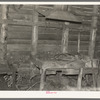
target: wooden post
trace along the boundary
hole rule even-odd
[[[62,45],[61,49],[62,53],[68,53],[68,39],[69,33],[69,29],[65,24],[64,30],[63,28],[62,40],[62,44],[61,47]],[[70,24],[66,22],[67,26],[68,25]]]
[[[32,44],[32,49],[31,54],[34,55],[37,53],[37,48],[38,34],[38,24],[37,26],[38,20],[38,13],[36,11],[37,6],[33,6],[33,19],[32,32],[32,42],[31,46]]]
[[[69,22],[65,22],[64,29],[63,27],[62,40],[61,49],[62,53],[68,53],[68,39],[69,33],[69,29],[68,25],[69,27]],[[68,6],[62,6],[63,11],[64,10],[68,10],[69,11],[71,9],[68,9]]]
[[[98,15],[97,17],[98,11],[98,7],[99,6],[95,5],[93,7],[93,14],[91,26],[90,37],[90,43],[89,48],[89,52],[88,52],[91,59],[94,57],[95,45],[96,36],[97,26],[97,19]]]
[[[1,43],[5,43],[6,32],[7,24],[6,23],[2,23],[1,32],[0,41]],[[1,6],[2,8],[2,18],[3,22],[5,20],[7,20],[7,5],[3,5]]]
[[[5,20],[7,20],[7,11],[8,13],[7,9],[7,5],[3,5],[1,6],[2,10],[2,14],[1,19],[2,17],[2,23],[3,21],[1,28],[0,41],[0,56],[1,54],[0,59],[0,63],[5,63],[6,56],[7,50],[7,46],[6,42],[7,32],[6,33],[7,29],[7,23],[5,23]]]
[[[79,54],[80,52],[80,31],[78,34],[78,50],[77,50]]]

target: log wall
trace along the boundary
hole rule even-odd
[[[16,10],[13,6],[9,6],[8,20],[9,20],[7,36],[7,50],[10,51],[23,51],[30,52],[31,48],[31,44],[32,28],[32,5],[25,5],[21,8]],[[91,24],[93,13],[93,6],[91,5],[71,5],[70,7],[70,11],[77,16],[81,17],[82,19],[82,25],[74,24],[70,24],[69,29],[69,37],[68,42],[69,40],[68,47],[68,52],[74,54],[76,54],[78,50],[78,35],[80,31],[80,52],[87,55],[88,53],[90,37]],[[39,14],[38,31],[38,52],[46,51],[59,52],[61,51],[61,43],[63,27],[63,23],[62,22],[46,21],[45,18],[40,15]],[[100,51],[100,45],[99,47],[100,41],[100,36],[99,34],[100,30],[99,28],[100,24],[99,22],[100,18],[98,17],[98,26],[97,34],[95,52],[96,50],[95,55],[97,55]],[[49,11],[53,10],[53,6],[41,6],[43,5],[39,6],[39,9],[41,9]],[[100,16],[99,14],[98,16]],[[99,11],[100,13],[100,10]]]

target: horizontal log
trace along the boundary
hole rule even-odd
[[[7,50],[10,51],[30,51],[30,49],[31,49],[29,44],[8,44],[7,46]],[[44,45],[41,44],[39,45],[38,46],[37,50],[38,48],[38,52],[45,51],[60,51],[60,46],[58,45],[54,45],[42,44]]]
[[[90,35],[90,31],[86,31],[84,28],[84,31],[75,30],[71,30],[70,29],[69,34],[74,36],[75,34],[77,36],[79,32],[81,36],[89,36]]]
[[[24,25],[31,26],[33,24],[31,20],[31,22],[29,21],[25,21],[21,20],[23,21],[19,20],[8,20],[7,22],[8,24],[17,25],[21,25],[26,26]],[[62,24],[57,23],[53,22],[49,21],[51,22],[38,22],[37,25],[43,27],[48,25],[48,27],[62,28]],[[2,19],[1,22],[2,24]]]
[[[31,40],[23,39],[8,39],[7,42],[7,44],[31,44]],[[62,41],[51,40],[38,40],[38,44],[59,44],[60,46],[61,42]],[[77,45],[77,41],[69,41],[69,45]],[[81,45],[89,45],[89,41],[81,41]]]
[[[7,50],[10,51],[30,51],[31,49],[31,48],[30,44],[8,44],[7,46]]]
[[[94,13],[89,13],[83,12],[79,10],[75,11],[75,9],[71,9],[71,12],[76,15],[79,16],[92,16],[93,14]]]
[[[38,39],[41,40],[61,40],[62,36],[61,34],[57,35],[58,34],[39,34]]]
[[[7,44],[31,44],[31,40],[23,39],[8,39],[7,42]],[[38,40],[38,44],[61,44],[61,41],[51,40]]]
[[[15,14],[16,13],[21,14],[25,14],[32,15],[32,9],[20,9],[17,11],[10,7],[9,10],[9,14],[12,14],[10,13]]]
[[[30,31],[30,33],[28,32],[13,32],[15,33],[11,32],[8,32],[8,39],[31,39],[31,35],[32,35]],[[55,34],[51,33],[53,34],[39,34],[38,38],[40,39],[38,40],[60,40],[62,36],[60,35],[62,34],[57,35],[59,34]]]
[[[47,44],[43,45],[45,44],[41,45],[42,44],[38,45],[38,49],[37,47],[38,51],[38,52],[45,51],[50,51],[54,52],[61,51],[61,46],[59,45],[49,45]]]
[[[54,5],[38,5],[39,8],[52,9]],[[32,10],[34,8],[32,6],[34,5],[25,5],[21,8],[23,9],[27,9]]]
[[[61,45],[61,41],[51,40],[38,40],[38,44],[50,44],[48,45],[52,44],[50,45],[55,44]]]
[[[33,9],[33,5],[26,5],[28,4],[24,5],[21,9],[25,9],[26,10],[27,9],[32,10]]]
[[[68,44],[71,45],[78,45],[78,41],[68,41]],[[80,45],[89,45],[89,41],[80,41]]]
[[[72,9],[75,9],[88,11],[93,11],[93,7],[91,8],[86,7],[82,6],[71,6]]]
[[[31,40],[23,39],[7,39],[7,44],[31,44]]]
[[[58,23],[51,21],[48,21],[44,22],[38,22],[37,25],[43,27],[57,28],[62,28],[63,27],[62,23]],[[33,23],[30,21],[16,20],[9,20],[5,21],[5,22],[11,25],[15,25],[26,26],[31,26]],[[85,30],[90,30],[90,26],[87,27],[88,24],[89,26],[89,23],[87,22],[83,22],[83,26],[84,24],[83,28],[87,29]],[[70,24],[69,28],[73,29],[71,28],[75,29],[79,29],[80,31],[80,27],[76,25],[71,26]],[[0,23],[3,23],[2,19],[1,21],[0,19]],[[85,26],[86,25],[86,28]]]
[[[69,41],[77,41],[78,40],[78,36],[76,35],[77,36],[71,35],[69,35]],[[82,35],[80,39],[83,41],[89,41],[90,37],[85,35],[83,37]]]
[[[42,8],[47,9],[54,9],[54,5],[39,5],[38,8],[41,8],[44,9]],[[59,5],[58,4],[58,6],[59,6]]]
[[[68,48],[70,50],[77,50],[78,46],[77,48],[77,45],[69,45]],[[81,45],[80,48],[80,50],[88,50],[89,46],[87,45]]]
[[[83,8],[86,9],[84,8],[89,9],[93,9],[93,5],[72,5],[72,7],[81,8]]]
[[[30,49],[31,49],[29,44],[8,44],[7,46],[7,50],[10,51],[30,51]],[[38,44],[38,52],[47,51],[61,51],[61,46],[59,45],[55,45],[53,44],[54,45],[49,44],[51,45],[45,44]],[[69,46],[69,51],[73,51],[76,52],[77,50],[76,46],[71,46],[73,47]],[[87,48],[83,46],[81,49],[82,51],[89,50]],[[73,48],[74,48],[74,49],[73,50]],[[83,48],[83,49],[82,50],[82,48]],[[85,49],[84,50],[84,48],[85,48]]]
[[[16,38],[21,39],[31,39],[31,32],[9,32],[8,30],[8,39],[18,39]],[[48,34],[44,32],[44,34],[42,33],[40,34],[39,32],[39,40],[61,40],[62,37],[62,33],[57,34],[59,33],[50,33]],[[73,34],[69,34],[69,40],[74,40],[72,41],[76,40],[77,42],[78,38],[78,35]],[[89,35],[83,35],[82,33],[81,38],[81,40],[85,40],[89,41],[90,37]]]
[[[11,20],[15,19],[18,20],[28,21],[32,21],[32,15],[21,14],[15,13],[9,13],[8,15],[8,19]]]
[[[32,32],[8,32],[7,38],[10,39],[31,39],[32,34],[30,33]]]
[[[28,32],[32,32],[32,26],[26,26],[14,25],[8,25],[8,31],[11,32],[17,32],[15,31],[20,32],[25,32],[23,31]]]
[[[26,56],[27,55],[28,56],[32,53],[29,51],[7,51],[7,54],[9,54],[14,57],[16,58],[16,56],[24,56],[22,55]]]
[[[9,20],[5,21],[9,24],[16,25],[21,25],[26,26],[24,25],[29,26],[30,26],[34,23],[31,21],[27,21],[19,20],[13,19],[15,20]]]
[[[8,32],[11,33],[9,32],[13,33],[17,33],[20,34],[25,32],[27,34],[31,34],[32,32],[32,27],[20,26],[10,26],[12,25],[8,26]],[[39,27],[38,30],[39,30],[38,33],[41,34],[50,34],[53,33],[51,34],[55,33],[53,34],[62,33],[62,30],[57,28],[53,28],[45,27]]]

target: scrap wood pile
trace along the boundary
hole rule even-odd
[[[43,61],[48,60],[50,60],[55,61],[53,60],[62,61],[60,60],[65,61],[70,63],[72,62],[76,59],[81,59],[82,61],[82,62],[86,63],[86,67],[92,67],[91,64],[91,59],[87,56],[80,54],[75,55],[67,54],[56,53],[56,54],[50,52],[46,52],[44,53],[40,53],[36,55],[33,57],[29,55],[13,55],[9,54],[8,57],[8,59],[10,63],[11,64],[15,65],[16,68],[18,68],[16,86],[17,90],[37,90],[39,89],[40,77],[40,69],[43,63]],[[50,80],[50,78],[47,78],[47,84],[48,85],[44,86],[50,89],[51,87],[56,89],[59,90],[60,89],[65,89],[65,87],[60,87],[59,84],[59,89],[58,89],[57,85],[53,85],[59,83],[60,84],[62,81],[63,86],[65,86],[64,82],[65,83],[67,82],[63,81],[64,79],[63,75],[62,78],[59,77],[59,81],[57,81],[55,82]],[[68,76],[66,80],[66,81],[70,82],[68,84],[72,86],[76,86],[75,85],[77,81],[77,75],[76,77]],[[87,82],[87,77],[84,76],[82,84],[83,84],[83,88],[85,86],[92,86],[92,82],[91,75],[88,77],[90,77],[88,81]],[[97,60],[94,60],[93,66],[96,67],[97,67]],[[55,80],[54,76],[52,79],[54,78]],[[60,80],[61,78],[63,80]]]

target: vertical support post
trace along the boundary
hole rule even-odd
[[[68,53],[68,39],[69,33],[69,29],[66,25],[63,30],[62,39],[62,45],[61,49],[62,53]],[[68,25],[70,24],[66,22],[67,26]]]
[[[95,5],[93,7],[93,14],[94,14],[92,18],[91,28],[90,35],[90,39],[89,52],[88,52],[91,59],[93,59],[94,55],[95,47],[96,33],[97,29],[97,19],[98,15],[97,17],[98,11],[98,7],[99,6]]]
[[[7,5],[3,5],[1,6],[2,10],[2,17],[1,15],[2,19],[2,23],[3,21],[1,28],[0,41],[1,48],[0,49],[0,55],[3,55],[0,57],[1,63],[5,63],[5,58],[7,51],[7,46],[6,41],[7,31],[6,33],[7,29],[7,23],[5,23],[5,20],[7,20],[7,11],[8,13],[7,9]]]
[[[38,13],[36,11],[37,6],[33,6],[33,19],[32,32],[32,42],[31,47],[32,45],[31,50],[31,54],[34,56],[37,52],[37,48],[38,34]]]
[[[5,43],[6,31],[7,24],[3,22],[2,24],[1,31],[1,36],[0,41],[1,43]],[[2,8],[2,19],[4,22],[7,18],[7,5],[3,5],[1,6]]]
[[[80,31],[78,34],[78,53],[80,53]]]
[[[63,29],[62,40],[61,49],[62,53],[68,53],[68,41],[69,31],[69,27],[68,27],[70,23],[69,22],[65,22],[65,24]],[[67,11],[71,10],[67,7],[69,6],[62,6],[63,11],[64,10],[69,10]]]

